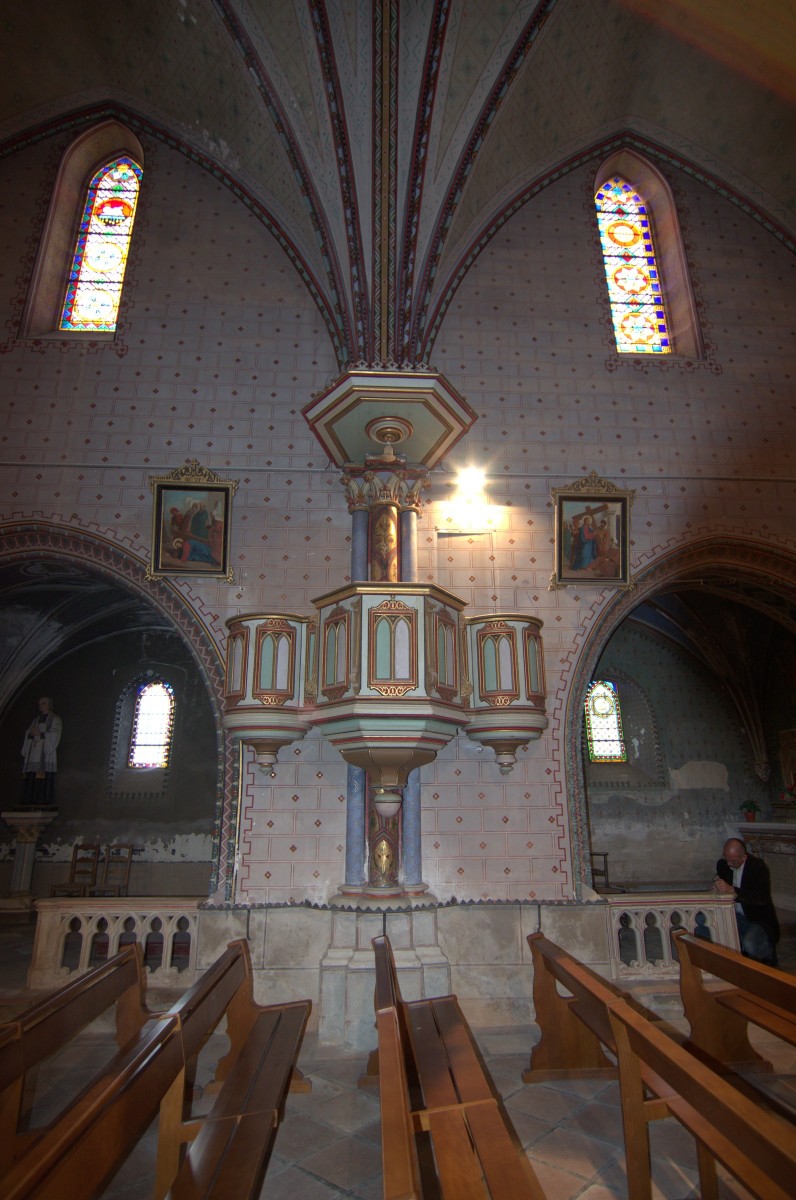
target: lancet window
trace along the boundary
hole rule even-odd
[[[597,217],[617,351],[629,354],[670,354],[672,346],[660,272],[654,244],[650,210],[642,195],[620,175],[613,175],[598,188],[595,198]]]
[[[585,703],[585,717],[589,756],[591,762],[627,762],[627,757],[622,728],[620,704],[616,687],[611,681],[594,681],[588,691]]]
[[[70,270],[59,326],[62,331],[111,332],[115,330],[142,174],[142,168],[129,156],[121,156],[105,164],[95,173],[88,186]]]
[[[170,685],[162,681],[153,681],[141,686],[136,697],[128,762],[128,768],[167,768],[172,741],[174,718],[174,692]]]

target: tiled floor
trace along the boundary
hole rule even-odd
[[[539,1031],[533,1026],[476,1030],[479,1044],[515,1128],[549,1200],[625,1200],[626,1190],[618,1084],[611,1081],[585,1080],[524,1085],[520,1079]],[[379,1108],[377,1090],[357,1087],[366,1065],[366,1055],[350,1055],[318,1043],[316,1035],[307,1035],[299,1064],[312,1081],[312,1093],[290,1095],[262,1194],[263,1200],[333,1200],[340,1197],[379,1200],[381,1195]],[[655,1200],[681,1200],[699,1195],[693,1141],[674,1120],[655,1123],[651,1133]],[[0,919],[0,1018],[24,1006],[24,977],[32,942],[32,928],[17,920]],[[154,1169],[154,1126],[105,1193],[103,1200],[142,1200],[150,1195]],[[58,1075],[69,1074],[70,1091],[74,1090],[76,1073],[111,1047],[110,1027],[89,1034],[79,1052],[72,1048],[61,1057],[39,1112],[43,1117],[46,1101],[58,1106]],[[796,1106],[796,1050],[774,1040],[755,1035],[754,1043],[776,1063],[778,1093]],[[722,1180],[722,1195],[728,1199],[747,1194],[730,1180]],[[788,952],[782,965],[794,969]]]

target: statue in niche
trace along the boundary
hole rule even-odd
[[[49,808],[55,805],[55,778],[57,770],[57,759],[56,752],[62,733],[62,720],[52,709],[51,697],[41,697],[38,701],[38,713],[25,733],[22,746],[23,765],[22,769],[23,779],[21,802],[23,806],[33,808]]]

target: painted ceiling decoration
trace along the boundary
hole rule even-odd
[[[740,0],[707,5],[677,0],[688,36],[644,0],[157,0],[133,0],[100,14],[88,0],[71,0],[69,5],[13,6],[4,17],[4,87],[0,105],[0,154],[11,154],[32,141],[66,133],[109,114],[184,153],[231,189],[275,234],[316,301],[341,367],[417,366],[430,359],[437,330],[461,278],[502,223],[543,187],[619,144],[632,145],[707,182],[793,247],[796,212],[792,173],[783,167],[782,148],[793,125],[793,91],[794,21],[775,0],[758,0],[751,42],[741,37],[751,9]],[[13,46],[35,46],[48,70],[41,71]]]

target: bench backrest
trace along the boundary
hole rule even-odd
[[[796,1175],[796,1140],[792,1124],[775,1114],[764,1110],[621,1000],[611,1007],[610,1016],[619,1060],[624,1106],[630,1098],[625,1089],[632,1088],[637,1102],[636,1107],[641,1108],[641,1076],[643,1064],[667,1084],[677,1095],[666,1099],[668,1108],[730,1172],[762,1200],[786,1200],[793,1195],[793,1182]]]
[[[237,1053],[240,1041],[244,1038],[256,1016],[257,1008],[253,1001],[250,958],[248,944],[244,939],[230,942],[227,949],[199,978],[170,1010],[178,1019],[182,1027],[186,1061],[194,1058],[225,1015],[228,1019],[228,1032],[232,1046],[232,1052]]]
[[[23,1099],[25,1074],[66,1044],[107,1010],[112,1004],[116,1003],[116,1037],[121,1047],[134,1039],[150,1016],[145,1003],[146,980],[143,972],[140,946],[131,945],[102,965],[73,980],[0,1028],[0,1167],[6,1167],[12,1160]]]
[[[167,1017],[156,1022],[88,1087],[66,1114],[41,1136],[24,1156],[8,1171],[3,1180],[3,1200],[20,1200],[34,1194],[38,1200],[79,1200],[99,1195],[146,1130],[157,1113],[163,1097],[173,1087],[182,1085],[183,1057],[179,1023],[174,1017]]]
[[[396,972],[391,944],[389,939],[385,934],[372,939],[375,957],[376,982],[375,991],[375,1005],[376,1011],[397,1006],[402,1003],[402,998]]]
[[[698,938],[679,930],[673,935],[681,961],[709,973],[742,990],[791,1012],[796,1011],[796,979],[776,969],[742,956],[736,951]]]
[[[382,1007],[377,1012],[380,1099],[382,1142],[382,1170],[384,1182],[384,1194],[387,1200],[411,1200],[422,1195],[418,1162],[398,1013],[395,1007]]]
[[[571,992],[574,999],[572,1007],[576,1014],[603,1043],[613,1049],[613,1032],[608,1016],[608,1010],[617,1000],[629,998],[610,982],[604,979],[589,967],[579,962],[567,952],[540,933],[528,935],[527,939],[534,961],[534,988],[542,981],[537,981],[537,972],[545,972]]]

